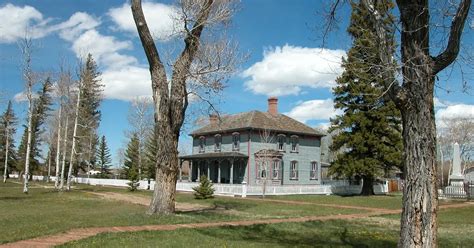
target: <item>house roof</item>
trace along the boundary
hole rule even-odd
[[[193,136],[207,134],[227,132],[248,129],[266,130],[287,133],[302,134],[316,136],[325,136],[322,133],[294,119],[282,114],[273,115],[267,112],[255,111],[248,112],[245,112],[232,115],[221,116],[216,123],[211,123],[198,129],[193,131],[190,135]]]

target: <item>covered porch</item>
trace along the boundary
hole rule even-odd
[[[189,173],[188,182],[199,182],[200,177],[204,175],[208,177],[213,183],[222,184],[241,184],[244,179],[248,160],[248,156],[244,154],[236,152],[221,152],[217,153],[203,153],[190,155],[180,156],[180,166],[185,161],[189,161]],[[181,166],[180,167],[180,172],[179,181],[182,182],[181,170]]]

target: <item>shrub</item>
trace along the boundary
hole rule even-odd
[[[214,190],[212,182],[205,176],[204,175],[200,177],[200,182],[199,186],[195,187],[193,187],[195,199],[204,199],[213,198]]]

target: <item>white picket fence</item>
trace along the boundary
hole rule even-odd
[[[327,184],[323,185],[267,185],[265,191],[265,195],[293,195],[304,194],[327,195],[335,194],[342,195],[352,195],[359,194],[362,189],[362,185],[351,185],[339,182],[334,185]],[[249,185],[245,184],[214,184],[215,194],[222,195],[228,195],[245,197],[255,195],[262,195],[263,189],[262,185]],[[93,178],[73,177],[73,183],[104,186],[123,187],[128,187],[129,180],[121,179],[111,179]],[[192,192],[194,187],[195,187],[199,184],[195,182],[178,182],[176,186],[178,191],[187,192]],[[388,184],[377,184],[373,186],[375,194],[388,194]],[[150,186],[147,180],[140,180],[139,189],[149,189],[153,190],[154,186],[154,181],[150,181]],[[33,176],[33,180],[38,181],[42,181],[46,179],[44,176]],[[18,175],[9,175],[13,178],[18,178]],[[55,181],[56,177],[51,177],[51,181]]]

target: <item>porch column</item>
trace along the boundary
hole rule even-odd
[[[207,166],[207,179],[210,180],[210,165],[213,163],[208,163]]]
[[[200,162],[198,162],[197,169],[197,182],[201,181],[200,180]]]
[[[234,165],[234,161],[232,158],[231,162],[230,173],[230,184],[233,184],[233,173]]]
[[[193,162],[191,159],[189,162],[189,169],[188,178],[188,182],[192,182],[192,176],[193,170],[191,169],[193,169],[192,165],[193,167]]]
[[[179,182],[183,181],[182,180],[182,170],[183,160],[180,160],[179,173]]]
[[[217,165],[218,167],[218,176],[217,183],[221,183],[221,162],[219,161]]]

